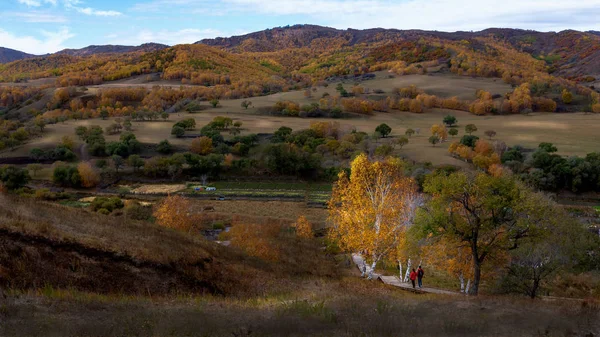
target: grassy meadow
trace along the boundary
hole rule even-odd
[[[407,128],[420,129],[420,133],[411,137],[409,144],[395,152],[401,156],[420,162],[430,162],[435,165],[447,164],[466,167],[465,163],[447,154],[447,148],[452,139],[434,147],[428,142],[430,126],[434,124],[440,124],[444,116],[451,114],[458,118],[459,139],[464,133],[464,125],[475,124],[479,129],[474,134],[483,138],[485,130],[493,130],[497,132],[495,139],[506,142],[510,146],[519,145],[534,148],[541,142],[552,142],[558,147],[560,155],[582,155],[598,150],[600,139],[596,126],[600,121],[600,115],[580,113],[532,113],[528,115],[498,115],[476,116],[468,112],[439,109],[432,109],[420,114],[396,111],[385,113],[378,112],[371,116],[359,116],[349,119],[305,118],[264,115],[260,113],[261,108],[271,107],[280,100],[290,100],[302,104],[317,103],[324,93],[335,94],[335,82],[326,87],[320,87],[308,98],[304,96],[304,91],[285,92],[250,99],[252,106],[246,110],[241,105],[242,100],[220,100],[220,107],[207,109],[197,113],[180,112],[170,115],[169,121],[133,122],[134,132],[138,140],[144,143],[155,144],[166,138],[174,145],[186,148],[192,141],[188,138],[177,139],[170,134],[173,122],[186,118],[194,118],[198,129],[217,116],[226,116],[243,123],[242,134],[255,133],[271,133],[281,126],[288,126],[295,130],[308,128],[312,121],[334,121],[340,123],[342,130],[357,129],[371,134],[377,125],[386,122],[392,129],[391,137],[402,136]],[[390,95],[392,88],[414,85],[428,93],[444,97],[457,96],[462,99],[474,100],[476,89],[484,89],[494,94],[503,95],[513,89],[498,79],[471,78],[445,74],[396,76],[390,79],[386,72],[378,72],[376,79],[360,82],[361,87],[381,90]],[[113,123],[112,119],[93,119],[61,123],[47,126],[43,138],[35,139],[11,152],[0,153],[0,157],[27,156],[31,149],[37,147],[53,147],[65,135],[74,136],[74,127],[96,125],[104,127]],[[109,84],[97,87],[137,85],[125,83]],[[107,135],[107,141],[117,140],[120,135]],[[343,85],[349,90],[355,83],[347,80]]]

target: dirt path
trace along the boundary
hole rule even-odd
[[[427,287],[419,288],[413,288],[411,284],[403,282],[396,276],[387,276],[375,273],[374,272],[373,277],[381,280],[384,284],[400,288],[400,289],[417,293],[429,293],[447,295],[463,295],[463,294],[456,292],[449,291],[441,289]],[[366,268],[366,272],[370,272],[370,268],[367,264],[365,267],[365,262],[361,255],[357,254],[352,254],[352,259],[362,274],[363,268]]]
[[[87,161],[91,159],[87,150],[87,143],[83,143],[79,148],[79,153],[81,161]]]

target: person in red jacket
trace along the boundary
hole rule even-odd
[[[412,271],[409,276],[412,283],[413,289],[415,288],[415,281],[417,277],[417,274],[414,268],[413,267]]]

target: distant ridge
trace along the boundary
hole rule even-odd
[[[6,63],[24,59],[28,58],[35,57],[35,55],[25,53],[20,51],[7,48],[0,47],[0,63]]]
[[[362,43],[372,43],[382,41],[417,40],[423,37],[430,37],[451,40],[467,40],[475,38],[492,36],[498,39],[506,41],[515,48],[527,53],[536,58],[542,58],[549,55],[560,56],[556,61],[548,61],[549,72],[556,72],[559,76],[574,77],[589,75],[600,76],[600,31],[583,32],[572,30],[567,30],[559,32],[541,32],[530,30],[502,28],[491,28],[480,31],[465,31],[449,32],[414,30],[403,30],[378,28],[361,30],[351,29],[342,30],[314,25],[294,25],[292,26],[278,27],[244,35],[225,38],[206,39],[196,42],[238,53],[249,52],[271,52],[288,48],[314,47],[323,41],[335,39],[342,46],[351,46]]]
[[[139,46],[111,45],[92,45],[79,49],[65,49],[53,54],[39,55],[35,55],[29,54],[16,50],[0,47],[0,63],[6,63],[36,57],[55,55],[81,56],[82,57],[101,54],[140,52],[149,52],[158,51],[169,47],[168,45],[153,43],[147,43]]]
[[[147,43],[139,46],[111,45],[91,45],[87,47],[79,49],[65,49],[60,51],[55,54],[58,54],[76,56],[88,56],[98,54],[119,53],[140,52],[149,52],[161,50],[170,47],[167,45],[155,43]]]

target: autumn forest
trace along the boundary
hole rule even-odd
[[[343,30],[312,25],[296,25],[172,46],[150,43],[139,46],[93,46],[38,56],[0,51],[0,74],[0,323],[0,335],[13,336],[197,336],[293,336],[297,335],[396,336],[414,323],[420,335],[498,336],[593,336],[600,331],[600,139],[596,128],[600,120],[600,36],[596,32],[501,29],[461,32],[383,29]]]

